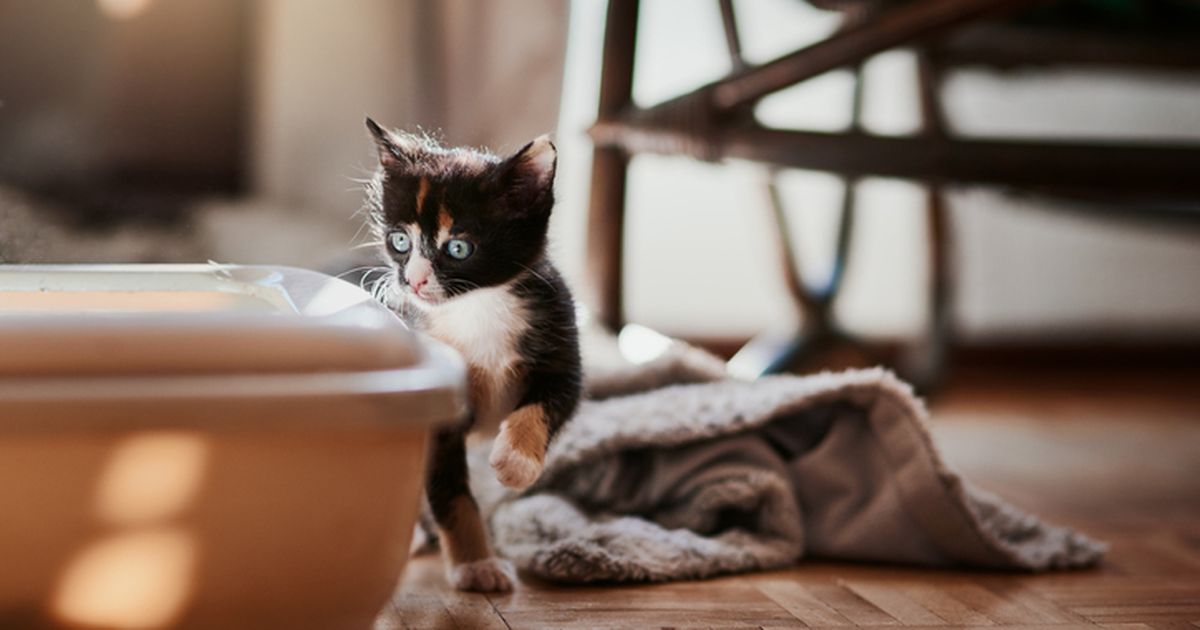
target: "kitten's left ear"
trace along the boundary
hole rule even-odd
[[[387,130],[383,128],[368,116],[364,122],[378,148],[380,161],[385,167],[406,166],[412,166],[416,152],[413,138],[398,134]]]
[[[546,134],[530,142],[502,163],[500,173],[501,184],[514,201],[532,211],[544,210],[549,211],[549,207],[541,207],[547,204],[553,205],[553,184],[556,170],[557,156],[557,149]]]

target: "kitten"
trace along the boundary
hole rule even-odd
[[[399,303],[393,306],[410,325],[454,347],[464,356],[469,368],[470,416],[464,426],[440,430],[432,440],[425,491],[438,529],[451,583],[460,590],[508,591],[514,580],[511,565],[493,556],[480,515],[469,489],[464,439],[468,429],[498,430],[490,456],[490,465],[503,485],[524,490],[540,477],[549,440],[575,410],[581,395],[581,364],[573,301],[567,286],[546,255],[547,227],[553,205],[556,149],[546,136],[536,139],[505,160],[480,151],[443,147],[429,138],[387,131],[368,118],[365,122],[379,148],[380,166],[368,187],[368,207],[391,264]]]

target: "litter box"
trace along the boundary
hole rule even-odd
[[[0,266],[0,627],[211,628],[367,628],[392,594],[403,571],[419,501],[427,435],[433,427],[459,418],[464,406],[464,368],[454,352],[406,329],[395,316],[354,285],[311,271],[278,267],[196,265]]]

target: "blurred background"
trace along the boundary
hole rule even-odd
[[[540,133],[555,132],[561,156],[552,255],[582,296],[589,298],[588,221],[593,145],[586,131],[597,119],[606,13],[604,0],[492,2],[475,1],[353,0],[332,4],[315,0],[0,0],[0,259],[4,262],[221,262],[291,264],[337,273],[376,263],[360,229],[360,181],[374,168],[374,154],[361,122],[367,114],[390,126],[437,131],[447,142],[511,151]],[[936,190],[943,203],[947,343],[962,366],[985,361],[1064,361],[1078,367],[1135,363],[1194,370],[1200,346],[1200,213],[1193,198],[1109,200],[1104,194],[1060,196],[948,180]],[[1075,33],[1094,46],[1151,52],[1125,59],[1091,59],[1082,43],[1065,63],[982,59],[943,70],[936,91],[947,129],[955,138],[1130,141],[1185,146],[1200,145],[1199,4],[1190,0],[1067,0],[1003,16],[1006,22]],[[621,245],[621,318],[731,354],[756,335],[777,353],[805,322],[779,262],[779,234],[762,165],[637,153],[629,164]],[[817,359],[816,366],[876,361],[878,348],[911,346],[927,353],[934,310],[928,184],[901,179],[784,168],[773,175],[789,243],[809,291],[834,272],[839,216],[850,180],[856,222],[847,244],[844,284],[830,308],[838,330],[857,341],[849,358]],[[752,115],[762,126],[836,134],[855,127],[876,136],[907,138],[923,133],[918,54],[903,45],[870,57],[861,68],[860,115],[854,120],[855,73],[845,68],[827,72],[757,102]],[[718,1],[642,0],[639,8],[632,91],[634,106],[649,107],[724,77],[733,69]],[[865,2],[733,0],[743,61],[751,67],[829,37]]]

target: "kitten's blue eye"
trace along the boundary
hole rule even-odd
[[[409,236],[407,233],[400,231],[390,233],[389,238],[389,243],[392,249],[399,253],[408,253],[411,249],[411,241]]]
[[[463,260],[469,257],[474,252],[474,246],[468,241],[461,239],[450,239],[445,246],[445,251],[452,257],[459,260]]]

